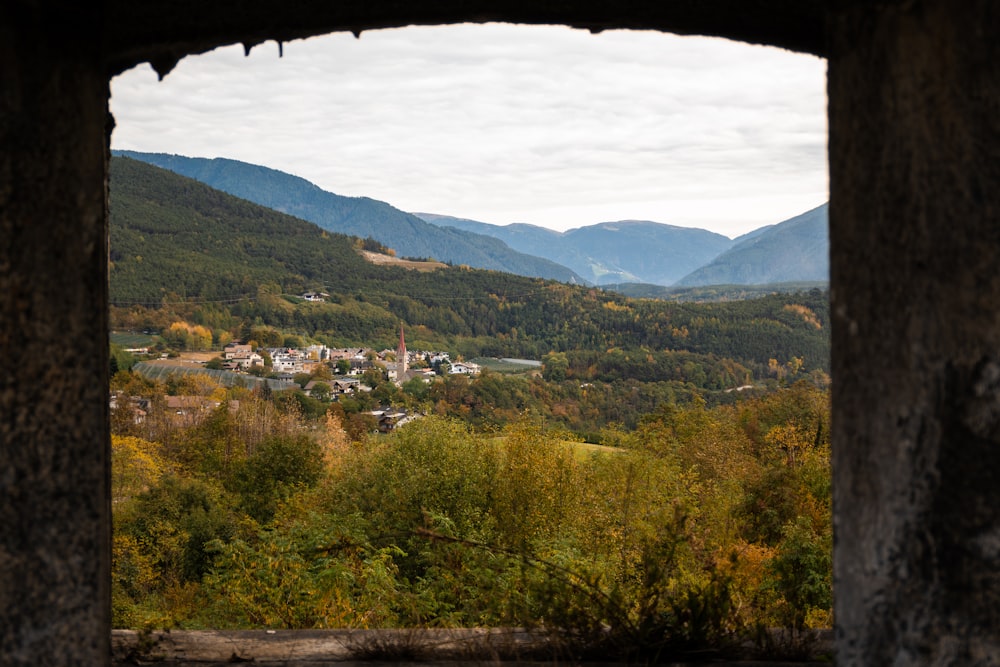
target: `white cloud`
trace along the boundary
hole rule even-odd
[[[300,175],[335,193],[375,197],[404,209],[444,213],[500,224],[521,221],[562,229],[608,220],[632,218],[703,227],[733,235],[795,215],[827,199],[824,61],[811,57],[714,39],[679,37],[649,32],[608,32],[596,35],[560,27],[474,25],[371,31],[357,40],[345,33],[285,44],[281,60],[273,43],[260,45],[246,58],[240,46],[186,59],[162,82],[145,66],[113,80],[114,147],[249,161]]]

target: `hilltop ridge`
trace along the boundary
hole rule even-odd
[[[445,262],[576,284],[611,285],[626,283],[689,286],[712,284],[753,284],[828,280],[829,265],[825,205],[784,222],[759,228],[734,240],[706,230],[641,220],[608,221],[560,232],[527,223],[500,225],[431,213],[406,213],[383,201],[367,197],[347,197],[328,192],[302,178],[266,167],[223,158],[196,158],[160,153],[114,151],[114,155],[131,157],[195,179],[230,194],[315,223],[329,231],[373,239],[395,250],[400,257],[431,258]]]

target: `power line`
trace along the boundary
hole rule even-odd
[[[205,304],[229,304],[238,303],[245,300],[257,301],[257,294],[246,293],[241,295],[214,299],[195,297],[174,301],[161,299],[155,300],[113,300],[108,303],[116,307],[141,306],[198,305]],[[532,291],[512,294],[489,293],[484,295],[464,296],[419,295],[409,294],[382,294],[376,296],[402,297],[420,301],[485,301],[497,299],[517,299],[535,296],[551,291],[551,288],[544,288]],[[331,285],[323,285],[322,290],[335,290]],[[297,296],[289,293],[275,296]]]
[[[194,305],[220,303],[237,303],[244,300],[256,300],[256,295],[245,294],[245,295],[214,299],[210,299],[197,297],[187,298],[177,301],[163,300],[165,299],[144,301],[140,300],[115,300],[109,301],[110,305],[118,307],[123,307],[136,305],[147,306],[174,305],[183,305],[190,304]]]

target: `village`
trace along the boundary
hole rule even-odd
[[[448,352],[407,350],[402,326],[397,348],[378,351],[367,347],[331,348],[323,344],[303,347],[258,347],[238,341],[227,343],[219,356],[183,355],[175,360],[163,359],[146,362],[144,370],[155,368],[162,371],[158,376],[207,371],[222,371],[226,373],[227,384],[242,381],[229,374],[242,375],[247,386],[264,386],[271,390],[300,389],[308,397],[328,402],[372,392],[375,384],[387,381],[400,388],[408,382],[430,383],[438,375],[455,375],[478,376],[482,369],[475,363],[452,360]],[[164,400],[172,419],[179,425],[190,426],[202,419],[222,403],[205,396],[167,395]],[[401,408],[385,405],[363,413],[372,416],[379,432],[387,432],[421,416]],[[142,397],[126,397],[112,393],[110,406],[113,411],[127,404],[131,420],[137,423],[144,421],[150,402]],[[133,354],[148,354],[148,348],[129,348]]]
[[[381,351],[363,347],[331,348],[324,345],[312,345],[302,348],[279,347],[252,349],[251,345],[234,342],[227,344],[223,350],[221,370],[258,374],[270,367],[268,378],[291,381],[299,374],[315,374],[318,369],[327,366],[339,377],[333,380],[342,388],[357,389],[359,376],[370,370],[382,371],[386,379],[399,386],[414,378],[431,379],[434,375],[453,374],[478,375],[481,369],[477,364],[451,360],[448,352],[410,351],[406,349],[404,334],[401,328],[399,345],[396,350],[385,349]]]

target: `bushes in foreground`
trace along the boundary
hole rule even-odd
[[[351,443],[332,414],[322,429],[307,436],[293,430],[259,443],[211,469],[171,460],[168,452],[186,450],[136,438],[115,438],[116,519],[114,599],[116,625],[252,628],[527,626],[556,633],[575,656],[610,654],[649,659],[710,647],[721,650],[757,628],[787,627],[797,631],[830,623],[830,537],[826,395],[817,390],[800,386],[740,405],[708,409],[700,405],[663,411],[620,439],[621,447],[596,449],[553,439],[525,420],[497,433],[476,434],[457,422],[435,417],[418,420],[390,436]]]

